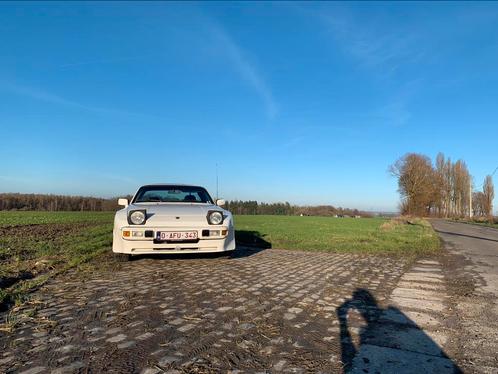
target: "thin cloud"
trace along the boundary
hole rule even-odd
[[[29,97],[33,99],[42,101],[53,104],[75,107],[83,109],[94,109],[86,106],[70,100],[68,100],[62,97],[33,87],[23,86],[15,84],[5,84],[1,87],[11,92],[18,95]]]
[[[314,18],[321,29],[329,32],[335,45],[360,66],[370,72],[374,81],[384,81],[395,82],[394,77],[406,66],[421,62],[427,54],[426,45],[420,41],[426,36],[419,28],[408,25],[402,25],[394,32],[390,29],[383,26],[383,20],[381,16],[373,16],[361,22],[350,9],[344,6],[316,7],[306,7],[298,5],[293,8],[298,12]],[[367,114],[368,117],[394,127],[403,126],[411,120],[412,114],[409,109],[410,100],[418,90],[418,84],[413,84],[416,79],[399,86],[385,104]]]
[[[380,108],[374,113],[374,117],[377,117],[384,121],[389,125],[396,127],[403,126],[410,120],[412,116],[410,112],[407,107],[407,103],[405,99],[394,99],[386,105]]]
[[[402,63],[411,62],[415,62],[423,56],[424,51],[417,48],[413,48],[414,41],[414,37],[402,32],[398,33],[384,33],[377,31],[372,27],[361,26],[351,19],[339,19],[334,15],[322,15],[323,19],[332,30],[337,40],[339,40],[347,51],[365,65],[371,67],[380,67],[387,68],[389,73],[398,69]]]
[[[334,39],[342,49],[352,56],[362,65],[372,68],[382,68],[383,74],[390,74],[396,71],[404,64],[417,62],[427,54],[424,45],[420,40],[422,36],[418,30],[406,25],[393,32],[382,27],[382,19],[372,17],[366,22],[360,22],[348,8],[340,5],[331,7],[307,7],[294,5],[295,10],[315,18],[322,27],[332,33]]]
[[[83,104],[66,98],[62,96],[45,91],[35,87],[16,84],[11,84],[5,83],[0,86],[0,88],[8,91],[12,93],[51,104],[64,106],[96,113],[116,115],[127,116],[145,116],[142,114],[108,108],[92,106]]]
[[[143,60],[150,57],[153,57],[153,55],[148,55],[146,56],[126,57],[120,58],[108,59],[92,60],[76,62],[63,64],[58,67],[63,68],[68,68],[82,66],[90,65],[111,64],[132,61],[136,61]]]
[[[395,32],[383,26],[382,16],[372,16],[366,21],[361,22],[347,7],[338,6],[327,8],[308,8],[300,7],[299,10],[319,20],[323,28],[331,33],[336,45],[355,60],[359,65],[372,73],[375,80],[395,82],[395,76],[404,68],[424,61],[427,55],[427,43],[422,42],[428,35],[420,28],[406,24],[399,26]],[[367,116],[381,121],[387,125],[396,127],[406,125],[412,117],[409,107],[411,99],[419,91],[421,76],[400,85],[391,96],[386,104],[382,105]]]
[[[25,183],[29,183],[34,181],[33,179],[29,179],[16,177],[4,175],[0,175],[0,180],[2,180],[8,182],[14,182]]]
[[[388,125],[396,127],[402,126],[406,124],[411,120],[412,116],[409,106],[412,99],[419,91],[424,81],[423,79],[414,79],[407,82],[399,89],[396,92],[391,98],[387,104],[377,110],[373,115],[373,116],[381,119]]]
[[[267,151],[274,152],[286,150],[291,150],[296,148],[306,141],[307,136],[295,136],[285,141],[277,144],[273,144],[268,147],[265,147]],[[305,148],[309,148],[306,146],[302,147]]]
[[[260,97],[264,104],[269,117],[273,118],[277,115],[278,109],[271,90],[269,86],[262,75],[253,63],[251,62],[246,53],[232,38],[221,26],[211,20],[206,24],[211,35],[215,40],[225,55],[229,60],[242,79],[248,83]]]

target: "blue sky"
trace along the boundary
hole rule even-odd
[[[396,210],[398,199],[396,180],[387,173],[388,165],[407,152],[421,152],[433,157],[440,151],[455,160],[462,157],[467,163],[477,185],[498,166],[497,148],[498,132],[498,4],[494,3],[166,3],[73,2],[38,3],[1,3],[0,8],[0,191],[55,193],[112,196],[132,193],[141,184],[156,182],[178,182],[204,185],[215,194],[215,165],[219,164],[220,196],[229,199],[254,199],[262,201],[287,201],[298,204],[329,204],[375,210]]]

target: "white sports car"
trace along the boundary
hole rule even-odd
[[[159,184],[155,185],[147,185],[140,187],[130,202],[126,199],[119,199],[117,203],[125,207],[116,213],[114,222],[113,239],[113,252],[119,254],[122,259],[126,259],[135,254],[222,252],[234,250],[235,246],[234,228],[232,214],[228,211],[220,208],[226,203],[222,200],[217,200],[215,204],[206,189],[197,186],[181,185]]]

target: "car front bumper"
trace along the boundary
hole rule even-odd
[[[235,240],[233,226],[229,228],[223,227],[204,227],[200,228],[184,227],[148,227],[143,229],[155,231],[152,238],[123,238],[123,230],[132,229],[136,229],[136,227],[125,227],[115,228],[113,232],[113,252],[133,255],[146,254],[159,254],[200,253],[210,253],[230,251],[235,249]],[[198,231],[199,240],[191,242],[158,242],[154,240],[157,231],[192,231],[194,230]],[[202,229],[228,229],[227,236],[216,238],[206,238],[202,237]]]

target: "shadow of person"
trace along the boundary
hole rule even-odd
[[[356,346],[353,342],[348,323],[348,314],[350,310],[356,310],[360,313],[367,325],[366,329],[374,323],[378,318],[381,312],[374,297],[368,290],[362,289],[356,289],[351,298],[347,300],[337,308],[337,314],[340,325],[341,358],[345,371],[349,371],[352,366],[352,362],[357,352]],[[360,335],[360,346],[366,332],[367,331],[363,330]]]
[[[345,373],[431,373],[435,372],[439,374],[448,373],[462,373],[461,369],[449,358],[439,345],[412,320],[397,308],[390,306],[384,310],[379,306],[374,296],[367,289],[358,289],[353,292],[352,298],[347,300],[336,309],[340,327],[341,357]],[[351,331],[359,331],[359,342],[355,345]],[[351,311],[356,311],[359,315],[361,321],[353,321]]]

